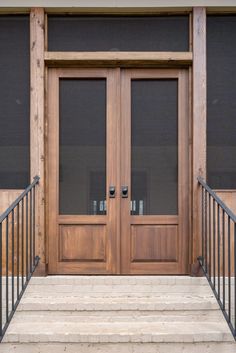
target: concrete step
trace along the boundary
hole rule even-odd
[[[203,285],[208,286],[207,280],[203,277],[178,276],[101,276],[57,276],[37,277],[33,277],[30,282],[31,286],[36,285],[53,285],[57,284],[62,285],[126,285],[187,285]]]
[[[209,295],[202,295],[186,294],[182,293],[181,295],[175,294],[168,294],[156,296],[144,297],[137,297],[133,295],[129,296],[115,297],[116,296],[107,297],[99,296],[99,297],[91,295],[89,296],[76,295],[72,296],[72,295],[67,296],[62,293],[60,294],[47,296],[47,294],[39,296],[34,296],[29,293],[25,295],[25,296],[20,303],[18,310],[21,311],[47,311],[45,310],[54,311],[63,311],[67,310],[74,311],[104,311],[111,310],[115,311],[120,310],[145,310],[149,311],[156,310],[169,310],[208,310],[217,309],[218,305],[213,294]]]
[[[171,343],[157,343],[159,342],[151,343],[124,343],[120,342],[120,343],[51,343],[26,343],[28,344],[20,343],[1,343],[0,350],[1,353],[78,353],[201,353],[235,353],[235,342],[198,342],[190,343],[186,342],[182,343],[177,342]]]
[[[51,276],[46,278],[33,278],[29,285],[13,319],[0,346],[0,353],[63,353],[170,353],[231,353],[236,353],[236,347],[231,333],[205,278],[198,278],[171,276],[124,276],[63,276],[55,277]]]
[[[122,285],[124,284],[110,285],[98,285],[94,284],[89,285],[61,284],[63,285],[57,284],[50,285],[46,284],[42,285],[32,285],[27,288],[27,293],[30,293],[35,296],[46,295],[55,295],[63,293],[63,295],[73,294],[77,295],[81,293],[81,294],[86,295],[93,295],[112,296],[123,296],[133,294],[134,286],[130,284]],[[135,296],[149,296],[161,294],[181,293],[202,294],[211,294],[211,290],[209,286],[201,285],[193,285],[185,284],[187,285],[175,284],[168,285],[148,284],[135,284]]]
[[[58,322],[79,322],[83,323],[90,322],[108,322],[133,322],[137,321],[144,322],[183,322],[181,321],[190,322],[198,321],[196,322],[218,322],[222,320],[222,313],[218,310],[193,311],[189,310],[187,311],[116,311],[55,311],[18,311],[14,316],[13,323],[28,322],[34,323],[39,322],[51,323]]]
[[[232,337],[227,327],[224,322],[199,322],[197,326],[195,322],[169,322],[165,321],[161,322],[109,322],[83,322],[54,322],[53,324],[45,322],[37,322],[25,321],[23,322],[15,322],[9,328],[4,340],[6,342],[14,342],[18,343],[37,342],[45,343],[49,342],[78,343],[82,343],[91,342],[95,343],[140,342],[144,343],[147,342],[191,342],[232,341]]]

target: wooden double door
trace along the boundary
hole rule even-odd
[[[183,69],[121,69],[117,68],[99,69],[54,68],[49,71],[48,88],[48,178],[48,222],[49,274],[188,274],[189,202],[189,187],[188,174],[189,170],[188,81],[188,72]]]

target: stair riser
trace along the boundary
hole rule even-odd
[[[84,311],[77,312],[63,311],[59,313],[51,312],[47,311],[43,312],[24,311],[16,313],[13,319],[15,324],[16,323],[24,321],[35,323],[40,322],[53,322],[51,323],[61,322],[134,322],[140,321],[141,322],[180,322],[184,321],[191,322],[197,321],[198,322],[216,322],[222,319],[222,313],[218,310],[206,311],[166,311],[165,312],[159,311],[154,311],[150,313],[150,311],[137,312],[127,311],[108,311],[104,312],[100,311],[95,312],[91,311],[83,312]]]
[[[116,344],[45,344],[6,344],[2,343],[0,349],[0,353],[53,353],[51,352],[60,353],[124,353],[197,353],[201,352],[208,353],[235,353],[235,343],[164,343],[154,344],[150,343],[142,344],[137,343],[129,344],[124,343]]]
[[[121,285],[201,285],[208,286],[208,285],[204,277],[200,277],[198,278],[194,277],[178,276],[50,276],[46,277],[33,277],[31,280],[31,285],[57,285],[55,284],[64,285]]]

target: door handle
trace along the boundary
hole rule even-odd
[[[115,198],[115,187],[114,186],[110,186],[109,189],[109,197],[111,198]]]
[[[121,192],[122,198],[128,198],[128,186],[122,186],[122,188]]]

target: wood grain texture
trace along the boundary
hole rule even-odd
[[[192,52],[45,52],[45,63],[49,66],[57,67],[65,65],[69,66],[73,65],[98,66],[120,66],[118,67],[127,66],[146,66],[153,65],[155,66],[159,64],[167,66],[168,65],[179,65],[181,66],[186,65],[188,66],[192,64]]]
[[[189,110],[188,101],[188,74],[185,70],[171,69],[133,69],[131,70],[123,70],[121,76],[121,153],[122,157],[121,170],[121,185],[126,185],[131,190],[131,112],[131,79],[165,79],[174,78],[178,79],[178,121],[179,119],[178,132],[179,149],[178,158],[178,168],[179,172],[178,177],[179,182],[178,189],[178,215],[174,216],[166,215],[162,216],[158,215],[146,216],[130,216],[130,192],[127,198],[121,200],[121,273],[130,274],[165,274],[188,273],[188,266],[189,212],[189,178],[188,174],[189,170],[188,135],[189,130],[188,123]],[[160,225],[169,229],[169,224],[176,224],[176,227],[178,236],[176,241],[172,244],[177,246],[174,251],[173,249],[165,250],[167,256],[177,258],[176,262],[167,262],[158,263],[152,260],[152,250],[150,247],[153,241],[153,236],[149,231]],[[143,229],[143,232],[139,231],[139,240],[135,242],[135,250],[132,238],[132,229],[135,229],[134,224],[139,224],[138,229]],[[134,258],[136,256],[140,258],[136,263],[131,258],[132,250]],[[142,233],[144,241],[140,241]],[[148,262],[148,253],[151,257]],[[140,260],[143,255],[143,261]],[[158,256],[156,252],[154,256]],[[138,236],[135,236],[136,241]],[[137,246],[141,247],[138,250]],[[173,254],[175,250],[175,257]]]
[[[38,207],[36,213],[36,252],[40,257],[41,263],[45,263],[45,186],[44,171],[45,173],[44,164],[45,160],[44,145],[44,9],[35,7],[31,9],[30,16],[30,78],[31,84],[30,107],[30,137],[31,151],[30,149],[31,157],[31,179],[36,175],[40,175],[40,180],[36,195]]]
[[[119,221],[119,198],[113,199],[107,197],[107,216],[94,216],[86,215],[82,216],[76,215],[60,215],[59,212],[59,81],[60,77],[83,78],[96,78],[98,77],[107,79],[107,92],[106,96],[107,100],[106,125],[106,144],[107,148],[106,157],[107,163],[106,168],[107,178],[106,193],[108,193],[110,185],[117,185],[117,177],[119,168],[117,160],[117,138],[118,136],[117,129],[119,109],[119,86],[118,79],[119,73],[117,70],[101,69],[51,69],[49,73],[48,106],[48,161],[47,165],[48,193],[48,210],[50,210],[50,216],[48,225],[49,255],[49,273],[73,273],[80,274],[87,273],[92,274],[103,273],[117,273],[117,268],[119,253],[119,232],[117,235],[117,229]],[[105,243],[106,253],[106,259],[102,262],[99,256],[88,259],[93,253],[87,253],[87,249],[92,247],[91,229],[104,229],[103,233],[107,234]],[[66,225],[70,226],[70,235],[63,236],[64,246],[60,238],[60,249],[66,248],[66,257],[70,252],[72,257],[77,255],[87,254],[87,259],[81,260],[61,261],[60,257],[59,240],[60,229],[64,228],[68,229]],[[80,244],[85,245],[84,238],[87,238],[87,243],[83,250],[73,248]],[[101,248],[102,242],[97,246]],[[69,245],[69,237],[72,243]],[[78,236],[78,228],[80,231]]]
[[[178,226],[141,225],[131,225],[131,261],[134,262],[140,261],[149,262],[176,262],[177,260]]]
[[[213,202],[212,198],[209,205],[209,196],[207,199],[208,214],[207,215],[207,223],[204,224],[204,240],[205,238],[205,231],[207,232],[208,242],[208,248],[204,247],[205,256],[207,263],[208,267],[208,271],[213,277],[218,275],[223,276],[232,276],[234,273],[234,260],[235,256],[234,251],[235,242],[234,229],[234,223],[228,219],[227,215],[223,213],[220,207],[218,212],[217,203],[213,207]],[[229,208],[235,213],[236,211],[236,191],[230,190],[216,190],[217,194],[220,198],[226,205]],[[218,213],[219,215],[219,223],[218,220]],[[213,221],[215,218],[215,223]]]
[[[0,214],[4,212],[15,200],[23,191],[24,190],[0,190]],[[6,223],[5,220],[2,224],[2,271],[4,275],[6,271]],[[8,264],[10,274],[12,271],[12,238],[11,234],[12,226],[12,218],[10,214],[8,223],[9,235],[10,235],[8,241],[9,247],[9,251],[8,255],[9,259]],[[16,249],[16,238],[14,241],[14,246]],[[14,228],[16,234],[16,224]],[[15,260],[15,256],[14,254],[14,258]]]
[[[9,214],[8,219],[5,219],[2,224],[2,273],[5,274],[7,268],[6,264],[8,264],[8,274],[17,273],[17,268],[19,268],[19,274],[23,273],[22,272],[22,263],[24,274],[26,270],[26,266],[28,263],[28,272],[29,270],[29,258],[26,259],[26,236],[28,233],[28,254],[30,249],[30,230],[30,226],[28,223],[28,228],[26,228],[26,201],[24,201],[24,205],[22,206],[22,201],[18,207],[20,208],[16,207],[13,214],[12,212]],[[23,191],[24,190],[0,190],[0,214],[8,208]],[[24,217],[23,215],[24,222],[24,226],[22,229],[22,207],[23,207]],[[28,208],[28,218],[30,221],[30,206]],[[30,196],[28,199],[30,205]],[[8,230],[8,239],[7,236],[7,228]]]
[[[206,9],[202,7],[197,7],[193,9],[193,176],[192,185],[193,189],[192,208],[193,232],[193,241],[192,262],[195,262],[200,253],[201,245],[201,241],[200,236],[201,232],[200,219],[200,215],[199,211],[201,210],[199,190],[197,178],[200,174],[205,180],[206,174],[206,106],[207,102],[206,97]]]
[[[13,190],[15,189],[3,190],[4,189],[0,190],[0,214],[4,212],[16,199],[23,191],[24,190]]]
[[[106,244],[106,226],[100,225],[64,225],[60,227],[60,244],[59,257],[60,261],[105,261],[106,251],[105,252]]]

